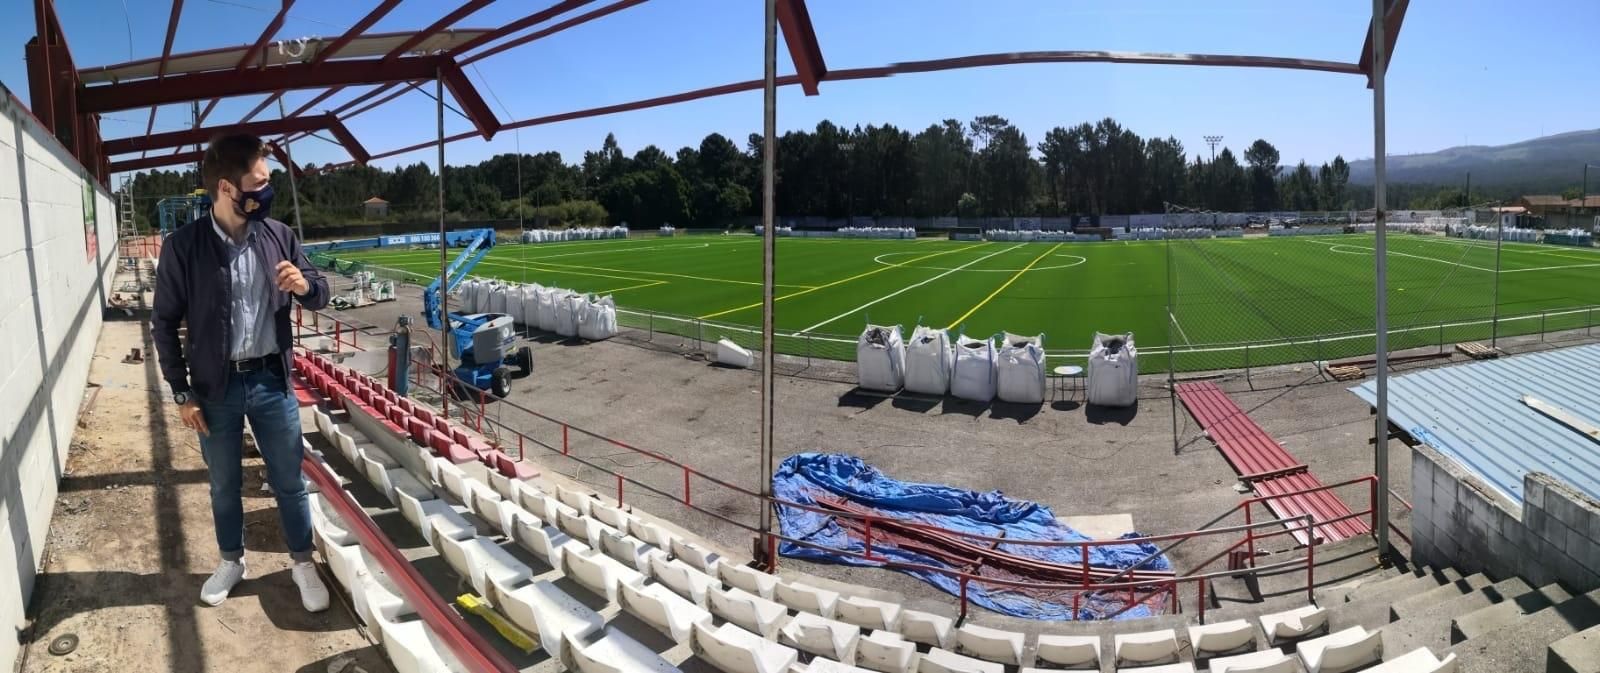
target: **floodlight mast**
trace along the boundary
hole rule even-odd
[[[1210,146],[1212,163],[1214,163],[1216,158],[1216,147],[1223,139],[1223,135],[1204,135],[1203,137],[1206,143]]]

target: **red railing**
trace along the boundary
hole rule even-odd
[[[366,351],[358,342],[359,331],[356,326],[333,315],[320,310],[306,310],[299,303],[295,303],[295,314],[296,341],[308,336],[317,336],[332,337],[332,352],[339,353],[346,349],[357,351]],[[311,316],[310,327],[311,333],[307,335],[304,331],[307,327],[305,316],[308,312]],[[324,332],[324,323],[329,324],[329,331]]]

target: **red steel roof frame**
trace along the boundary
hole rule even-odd
[[[808,97],[819,94],[818,83],[827,76],[828,71],[804,0],[776,0],[777,19],[804,92]]]

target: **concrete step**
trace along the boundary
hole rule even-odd
[[[1455,580],[1460,576],[1458,572],[1448,568],[1441,571],[1430,568],[1415,568],[1371,577],[1318,590],[1316,593],[1318,605],[1331,606],[1376,593],[1384,592],[1390,587],[1421,578],[1438,577],[1436,585]]]
[[[1296,567],[1252,576],[1248,578],[1223,577],[1212,581],[1208,596],[1212,606],[1233,609],[1241,606],[1267,604],[1266,612],[1274,612],[1306,604],[1306,574],[1303,568]],[[1375,563],[1376,545],[1370,537],[1363,536],[1317,546],[1315,553],[1315,579],[1320,593],[1332,587],[1393,577],[1405,571],[1392,568],[1381,568]],[[1266,565],[1304,558],[1306,550],[1297,548],[1277,551],[1257,557],[1257,565]]]
[[[1486,634],[1518,619],[1570,599],[1571,594],[1558,584],[1551,584],[1500,603],[1458,616],[1451,624],[1451,643],[1457,643]]]
[[[1456,654],[1461,664],[1459,673],[1535,673],[1543,668],[1551,644],[1600,623],[1600,589],[1570,599],[1507,624],[1490,632],[1453,645],[1448,651]]]
[[[1399,620],[1428,610],[1432,606],[1474,592],[1493,583],[1487,576],[1477,573],[1392,603],[1390,610],[1391,621]]]
[[[1382,627],[1385,651],[1394,654],[1407,652],[1423,647],[1438,652],[1450,647],[1450,629],[1452,621],[1461,615],[1527,594],[1534,590],[1521,578],[1512,578],[1451,599],[1438,602],[1426,609],[1418,611]]]
[[[1600,673],[1600,625],[1560,639],[1549,646],[1546,667],[1547,673]]]
[[[1453,570],[1431,572],[1420,576],[1403,576],[1360,588],[1351,594],[1349,601],[1341,604],[1327,604],[1330,611],[1330,628],[1335,631],[1358,625],[1373,631],[1390,622],[1390,606],[1395,602],[1433,590],[1459,579],[1459,573]]]

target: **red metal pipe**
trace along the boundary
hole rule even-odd
[[[1247,528],[1246,534],[1247,554],[1251,568],[1255,566],[1255,551],[1254,528]],[[1245,517],[1245,525],[1250,527],[1253,523],[1252,518],[1252,510],[1251,505],[1247,504],[1244,511]]]

